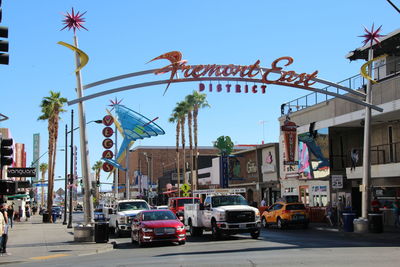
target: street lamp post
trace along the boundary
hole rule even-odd
[[[71,134],[70,145],[70,167],[69,194],[69,215],[67,228],[72,228],[72,213],[73,187],[74,178],[73,169],[73,156],[74,158],[73,151],[74,144],[73,141],[73,132],[81,127],[76,127],[75,129],[73,124],[74,122],[73,117],[74,119],[74,110],[71,110],[71,130],[67,132],[67,127],[66,125],[65,139],[66,145],[66,149],[67,151],[67,146],[68,134]],[[94,122],[98,124],[102,123],[102,120],[93,120],[86,123],[87,124]],[[66,152],[65,168],[65,172],[67,173],[67,154]],[[64,214],[66,219],[67,201],[65,201],[65,212]],[[67,176],[68,176],[66,173],[65,185],[66,185],[66,190],[64,191],[67,191]],[[65,194],[65,198],[67,199],[67,194]]]
[[[68,131],[68,126],[66,123],[65,128],[65,174],[65,184],[64,201],[64,214],[63,225],[66,225],[67,223],[66,219],[67,215],[67,190],[68,192],[67,184],[67,180],[68,172],[67,168],[68,162],[67,156],[68,158],[68,153],[67,149],[68,143],[67,137]]]

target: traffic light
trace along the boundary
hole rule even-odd
[[[83,187],[83,179],[81,179],[80,182],[80,186]]]
[[[12,147],[13,143],[13,139],[9,138],[5,138],[7,139],[0,139],[0,165],[1,167],[11,165],[13,162],[13,149]]]
[[[96,182],[96,186],[99,187],[100,187],[100,181],[98,179]]]
[[[9,45],[7,40],[0,40],[0,64],[3,64],[8,65],[9,63],[9,55],[8,53],[9,49]],[[3,38],[8,38],[8,27],[0,26],[0,37]],[[2,21],[2,13],[1,0],[0,1],[0,24]],[[2,52],[6,52],[7,53],[2,53]]]

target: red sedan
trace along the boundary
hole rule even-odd
[[[185,244],[186,238],[186,231],[185,227],[183,223],[179,221],[175,214],[169,210],[146,210],[137,214],[137,216],[133,219],[131,235],[132,243],[137,242],[141,246],[146,243],[158,242],[163,241],[177,242],[181,245]]]

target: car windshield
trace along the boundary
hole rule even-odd
[[[183,207],[185,203],[186,204],[192,204],[192,203],[196,204],[200,203],[200,200],[198,199],[179,199],[178,201],[178,205],[179,207]]]
[[[231,195],[229,196],[216,196],[212,197],[212,206],[214,207],[230,205],[248,205],[247,199],[246,201],[243,196],[239,195]]]
[[[170,211],[165,210],[161,210],[159,211],[144,212],[143,215],[143,221],[149,221],[166,220],[173,220],[177,219],[175,215]]]
[[[305,208],[304,204],[291,204],[286,206],[286,210],[305,210]]]
[[[136,201],[134,202],[125,202],[119,203],[118,207],[120,211],[133,210],[148,210],[149,208],[148,204],[146,202],[142,201]]]

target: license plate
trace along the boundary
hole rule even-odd
[[[304,215],[295,215],[293,219],[297,220],[304,219]]]
[[[240,223],[239,228],[242,229],[246,228],[246,224],[241,224]]]

